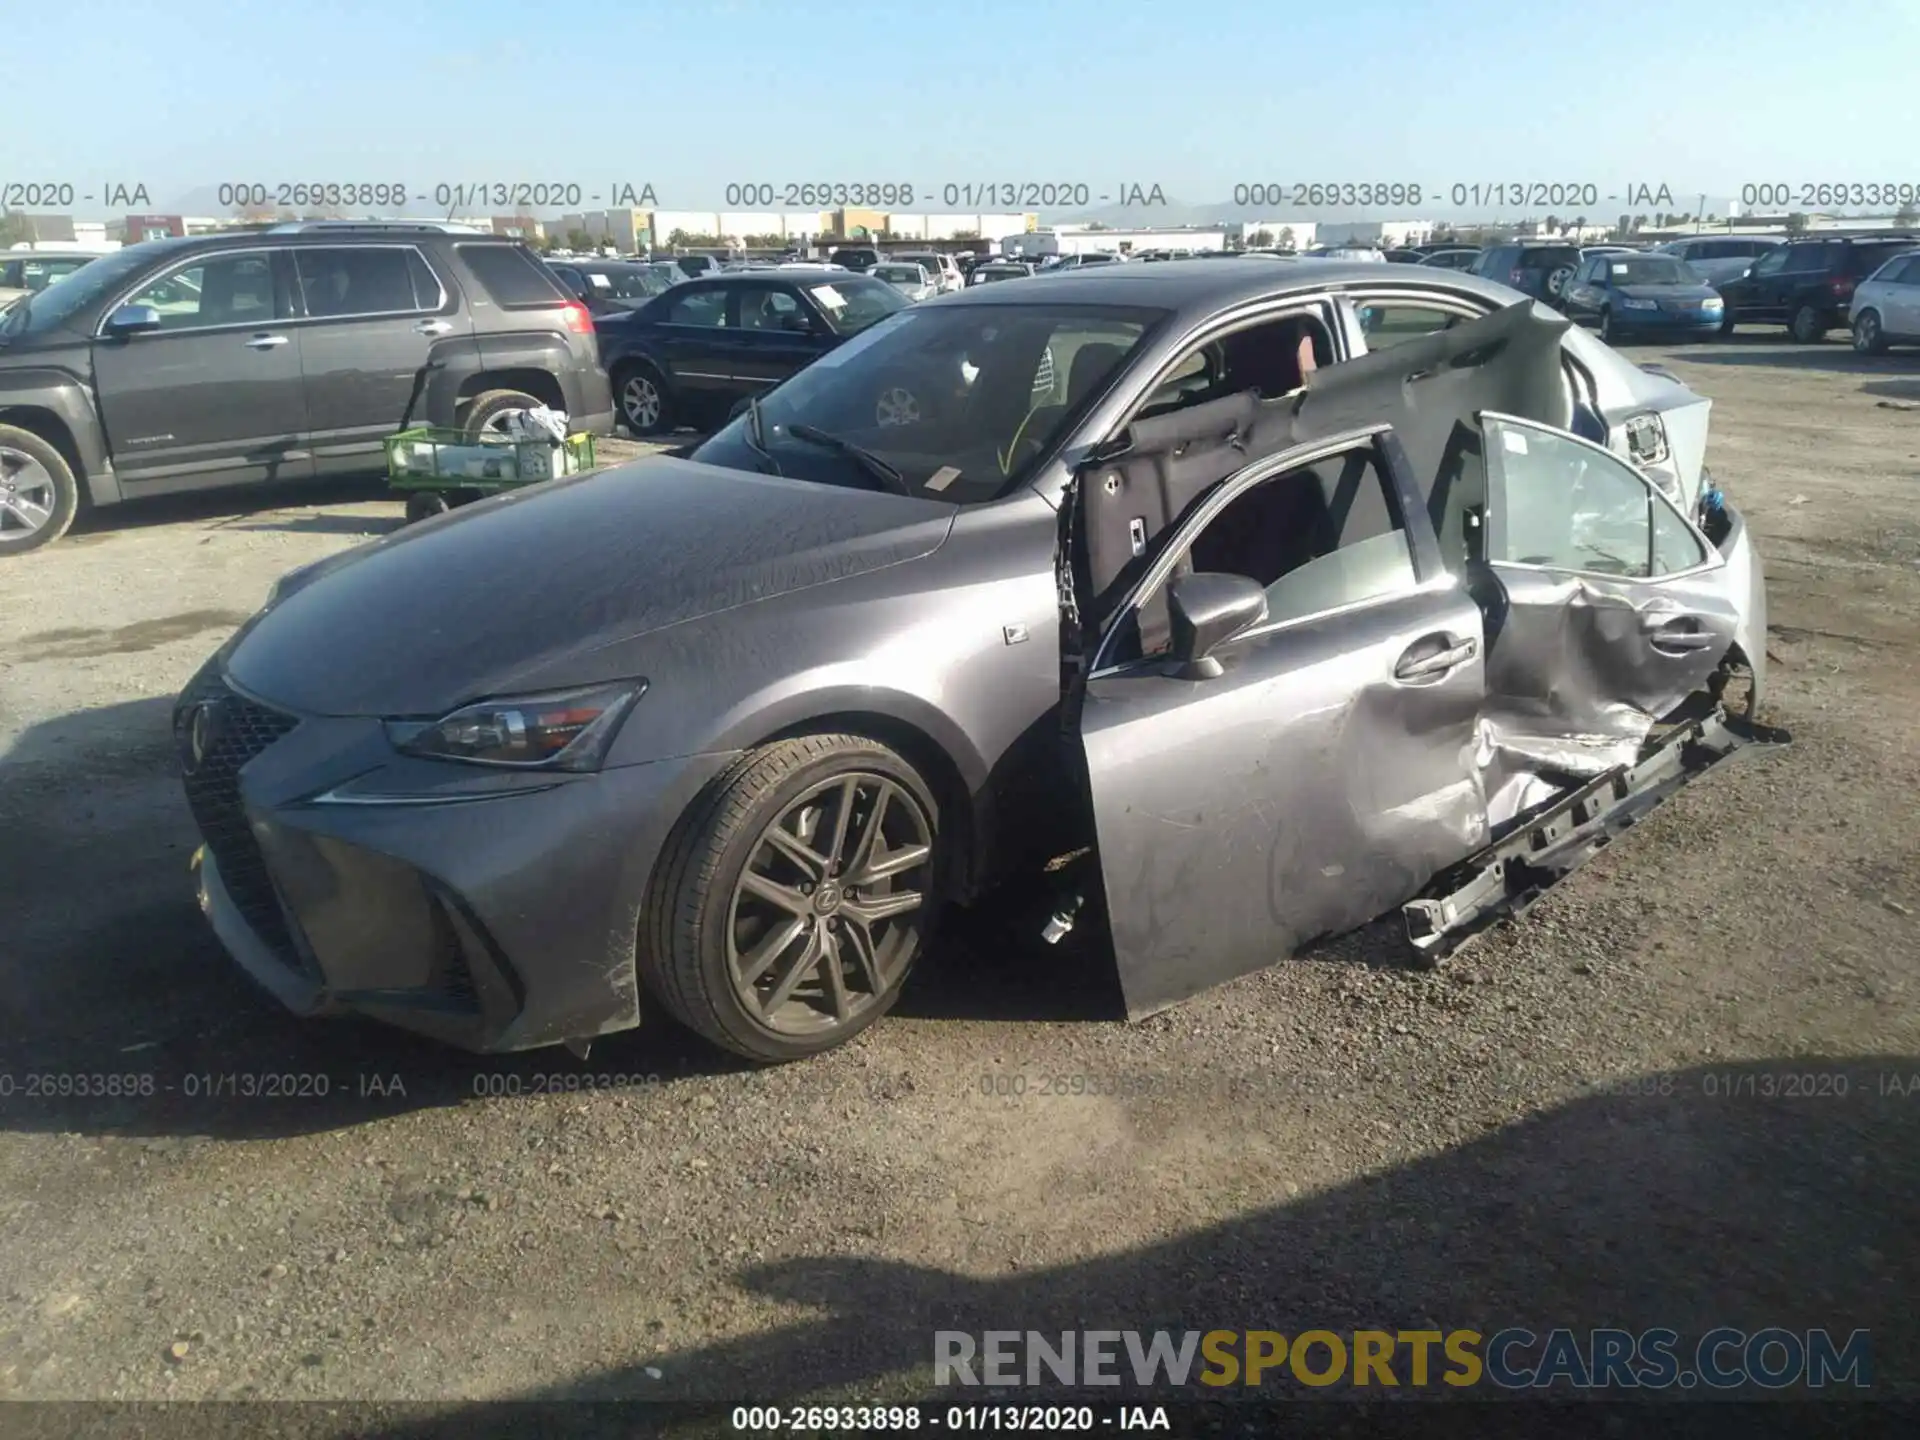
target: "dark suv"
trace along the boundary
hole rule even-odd
[[[1855,287],[1893,256],[1920,246],[1920,233],[1902,232],[1796,239],[1759,257],[1747,271],[1717,284],[1726,306],[1723,334],[1731,332],[1737,324],[1765,323],[1785,324],[1795,340],[1806,344],[1820,341],[1830,329],[1846,327],[1848,310]]]
[[[1516,242],[1492,245],[1483,251],[1468,273],[1517,289],[1535,299],[1556,307],[1560,305],[1562,292],[1583,258],[1580,248],[1571,244],[1548,242]]]
[[[37,548],[65,533],[78,508],[185,490],[380,470],[384,439],[406,418],[481,436],[537,404],[564,410],[575,429],[611,433],[614,407],[589,312],[522,243],[491,236],[371,229],[165,238],[122,248],[19,302],[0,319],[0,558]]]

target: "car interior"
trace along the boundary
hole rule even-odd
[[[1081,481],[1077,581],[1091,598],[1089,620],[1103,627],[1161,549],[1153,542],[1212,487],[1269,454],[1384,423],[1390,425],[1440,543],[1446,568],[1466,576],[1476,560],[1488,485],[1478,414],[1490,410],[1563,427],[1572,419],[1560,362],[1565,321],[1543,321],[1523,302],[1476,322],[1449,328],[1337,365],[1307,369],[1304,384],[1270,398],[1263,382],[1281,385],[1300,372],[1308,331],[1275,322],[1221,341],[1223,395],[1168,408],[1159,391],[1128,427],[1129,448]],[[1353,453],[1335,463],[1293,471],[1247,490],[1197,538],[1170,575],[1219,571],[1248,575],[1269,590],[1272,614],[1302,615],[1296,604],[1331,594],[1377,594],[1369,577],[1412,576],[1393,494],[1380,461]],[[1171,635],[1165,585],[1141,601],[1112,659],[1158,655]],[[1338,551],[1344,558],[1334,567],[1311,568]],[[1229,372],[1244,388],[1228,388]]]
[[[276,286],[271,263],[263,254],[213,260],[172,274],[133,299],[131,303],[151,306],[160,312],[162,330],[203,328],[271,319],[277,314]]]

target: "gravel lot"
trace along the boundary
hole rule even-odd
[[[1354,936],[1133,1028],[1118,1022],[1115,987],[1086,953],[1046,950],[985,916],[962,916],[891,1018],[845,1052],[770,1072],[743,1070],[658,1021],[597,1047],[587,1065],[560,1051],[485,1063],[355,1021],[296,1022],[258,995],[222,954],[189,897],[190,826],[166,733],[168,699],[283,571],[396,525],[396,503],[347,490],[264,511],[226,497],[124,512],[0,573],[0,1035],[0,1398],[486,1398],[525,1396],[878,1397],[922,1392],[935,1328],[1497,1328],[1502,1324],[1871,1328],[1877,1390],[1920,1380],[1911,1298],[1920,1291],[1920,805],[1920,358],[1740,340],[1665,351],[1642,347],[1717,401],[1709,464],[1764,544],[1770,575],[1775,720],[1796,734],[1786,753],[1734,762],[1663,809],[1534,912],[1433,975],[1397,968],[1381,934]],[[194,1076],[269,1073],[327,1077],[324,1097],[208,1099]],[[150,1096],[30,1095],[34,1075],[145,1077]],[[658,1080],[588,1093],[533,1093],[549,1078]]]

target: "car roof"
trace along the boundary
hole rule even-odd
[[[1196,322],[1224,309],[1268,297],[1386,283],[1405,288],[1469,294],[1507,304],[1516,302],[1516,291],[1455,271],[1441,271],[1419,266],[1276,256],[1270,265],[1226,266],[1199,259],[1179,259],[1147,265],[1112,265],[1067,271],[1039,271],[1019,290],[1020,304],[1048,303],[1159,307]],[[1009,304],[1004,298],[986,298],[969,289],[930,304]]]

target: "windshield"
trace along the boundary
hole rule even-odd
[[[893,286],[867,276],[850,275],[832,281],[806,285],[807,292],[825,316],[836,334],[853,335],[901,309],[908,303]]]
[[[26,296],[0,320],[0,337],[15,335],[40,335],[64,325],[69,318],[133,278],[152,261],[158,250],[150,250],[144,245],[129,245],[63,276],[36,294]]]
[[[797,423],[848,440],[879,456],[900,472],[914,492],[965,505],[993,499],[1029,474],[1135,354],[1164,311],[1128,307],[1013,303],[908,307],[819,359],[762,399],[758,434],[781,474],[855,486],[872,484],[856,461],[787,433]],[[694,452],[695,460],[742,469],[770,468],[753,449],[748,416],[738,417]]]
[[[1636,256],[1607,261],[1608,280],[1615,285],[1697,285],[1703,283],[1697,273],[1675,256]]]

